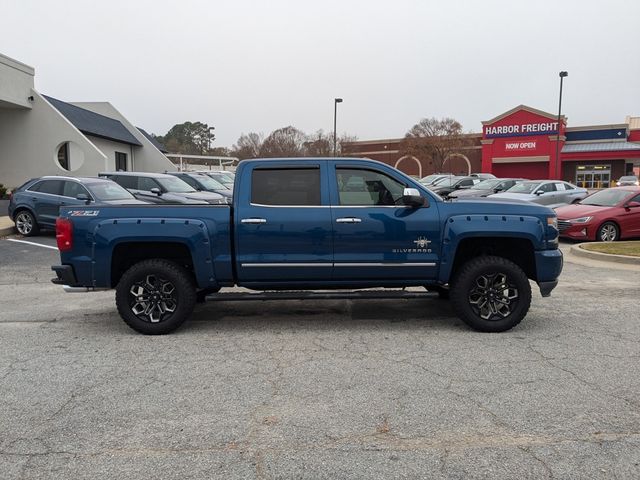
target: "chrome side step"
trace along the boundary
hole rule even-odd
[[[319,292],[309,291],[285,291],[249,292],[235,292],[215,293],[206,296],[206,301],[239,301],[258,300],[262,301],[277,300],[300,300],[304,299],[315,300],[337,300],[348,299],[352,300],[365,299],[408,299],[433,298],[438,293],[429,291],[420,292],[401,290],[367,290],[365,291],[323,291]]]

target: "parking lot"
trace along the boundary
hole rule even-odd
[[[542,299],[536,290],[529,315],[515,330],[500,334],[479,334],[468,329],[453,314],[450,304],[435,297],[421,300],[231,302],[199,305],[193,319],[172,336],[146,337],[129,330],[116,313],[113,292],[65,294],[49,281],[58,256],[52,234],[28,239],[37,245],[0,239],[0,474],[3,479],[36,478],[461,478],[640,478],[640,319],[638,313],[640,273],[637,268],[594,266],[568,257],[560,284],[550,299]]]

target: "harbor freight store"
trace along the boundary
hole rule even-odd
[[[574,127],[567,126],[567,118],[562,116],[559,123],[557,115],[521,105],[483,123],[482,133],[467,134],[468,144],[444,163],[443,171],[458,174],[467,174],[477,172],[492,173],[497,176],[536,179],[562,179],[589,189],[605,188],[615,185],[615,180],[624,175],[640,175],[640,117],[627,117],[625,123]],[[394,166],[408,174],[422,177],[434,172],[434,164],[430,159],[416,158],[402,152],[401,139],[389,139],[348,142],[343,145],[343,153],[348,156],[373,158]],[[560,153],[557,161],[556,147]]]

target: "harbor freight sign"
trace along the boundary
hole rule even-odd
[[[485,138],[511,137],[518,136],[531,136],[538,135],[557,134],[558,122],[541,122],[539,123],[531,123],[491,126],[485,126]]]

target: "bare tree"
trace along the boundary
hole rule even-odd
[[[319,130],[312,135],[308,135],[304,144],[305,156],[311,156],[324,157],[332,155],[332,133],[326,133],[322,130]]]
[[[431,160],[434,166],[434,171],[441,172],[445,161],[452,154],[459,153],[462,148],[469,145],[469,141],[462,131],[462,125],[454,119],[450,118],[439,119],[435,118],[423,118],[408,131],[400,146],[401,155],[411,155],[421,160]]]
[[[305,149],[305,155],[310,156],[326,157],[333,156],[333,132],[327,132],[326,134],[323,130],[319,130],[308,137],[304,145]],[[342,144],[348,142],[355,141],[357,137],[344,134],[337,139],[336,155],[341,155],[342,151]]]
[[[304,146],[306,139],[305,134],[301,131],[292,126],[287,126],[273,131],[263,142],[260,149],[260,156],[269,158],[280,157],[297,157],[304,156],[305,152]]]
[[[231,149],[231,154],[241,160],[251,158],[255,158],[259,157],[263,141],[263,135],[260,133],[255,133],[251,132],[251,133],[241,135],[236,143]]]

